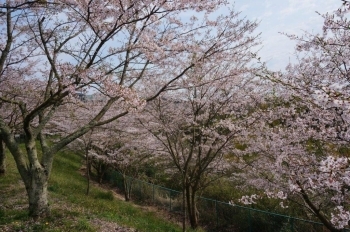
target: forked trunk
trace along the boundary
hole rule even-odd
[[[186,190],[186,196],[188,212],[188,215],[192,229],[196,229],[198,226],[198,213],[196,205],[195,197],[195,193],[190,190],[190,187],[187,187]]]
[[[31,174],[29,182],[26,187],[26,189],[29,201],[29,216],[34,217],[32,218],[36,219],[43,217],[46,217],[50,215],[50,210],[48,202],[48,196],[47,198],[48,192],[47,193],[48,176],[47,171],[43,168],[36,168],[31,170]]]

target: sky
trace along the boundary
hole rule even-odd
[[[342,0],[255,0],[230,0],[234,5],[236,10],[241,11],[241,15],[246,17],[250,20],[256,20],[261,21],[257,31],[261,33],[262,47],[259,53],[261,60],[265,61],[270,69],[274,71],[282,70],[288,65],[289,61],[293,62],[295,41],[292,41],[284,35],[279,33],[282,32],[289,34],[302,35],[305,31],[313,33],[322,33],[323,20],[321,16],[316,13],[316,11],[322,14],[329,12],[333,12],[342,6]]]

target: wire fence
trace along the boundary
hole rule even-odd
[[[293,217],[237,205],[232,205],[228,203],[202,197],[198,197],[197,201],[197,205],[199,213],[199,219],[200,225],[208,231],[253,232],[330,232],[322,223]],[[134,201],[141,204],[151,204],[179,215],[183,215],[182,198],[182,192],[170,189],[126,176],[125,180],[130,187],[129,189],[131,198]],[[119,190],[125,191],[123,183],[124,179],[122,174],[114,171],[110,177],[110,182],[116,185]],[[350,232],[350,229],[343,229],[343,232]]]

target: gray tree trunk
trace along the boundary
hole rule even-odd
[[[53,158],[54,157],[43,153],[43,157],[47,157],[46,159],[42,159],[39,163],[35,139],[31,139],[26,141],[26,149],[30,162],[31,160],[28,172],[28,176],[23,178],[25,184],[29,202],[29,215],[35,219],[42,217],[50,216],[50,210],[48,202],[48,194],[47,189],[49,177],[51,170]],[[44,143],[41,144],[44,145]]]
[[[45,217],[50,215],[50,210],[48,202],[48,194],[47,190],[48,180],[48,173],[46,169],[44,168],[40,168],[36,167],[38,168],[32,168],[31,171],[31,175],[29,181],[29,182],[26,187],[29,203],[29,215],[35,219],[42,217]]]

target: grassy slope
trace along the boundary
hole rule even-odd
[[[81,166],[81,158],[67,152],[60,152],[55,158],[53,170],[49,182],[49,199],[53,215],[49,218],[41,219],[36,222],[27,217],[27,199],[24,186],[16,169],[12,156],[7,155],[7,167],[8,173],[4,176],[0,176],[0,231],[95,231],[110,230],[102,228],[105,225],[111,225],[114,230],[116,224],[126,227],[134,228],[137,231],[181,231],[180,227],[171,223],[166,219],[158,217],[156,213],[143,210],[131,203],[125,202],[114,197],[112,192],[92,185],[89,196],[85,195],[86,189],[86,180],[78,171]]]

